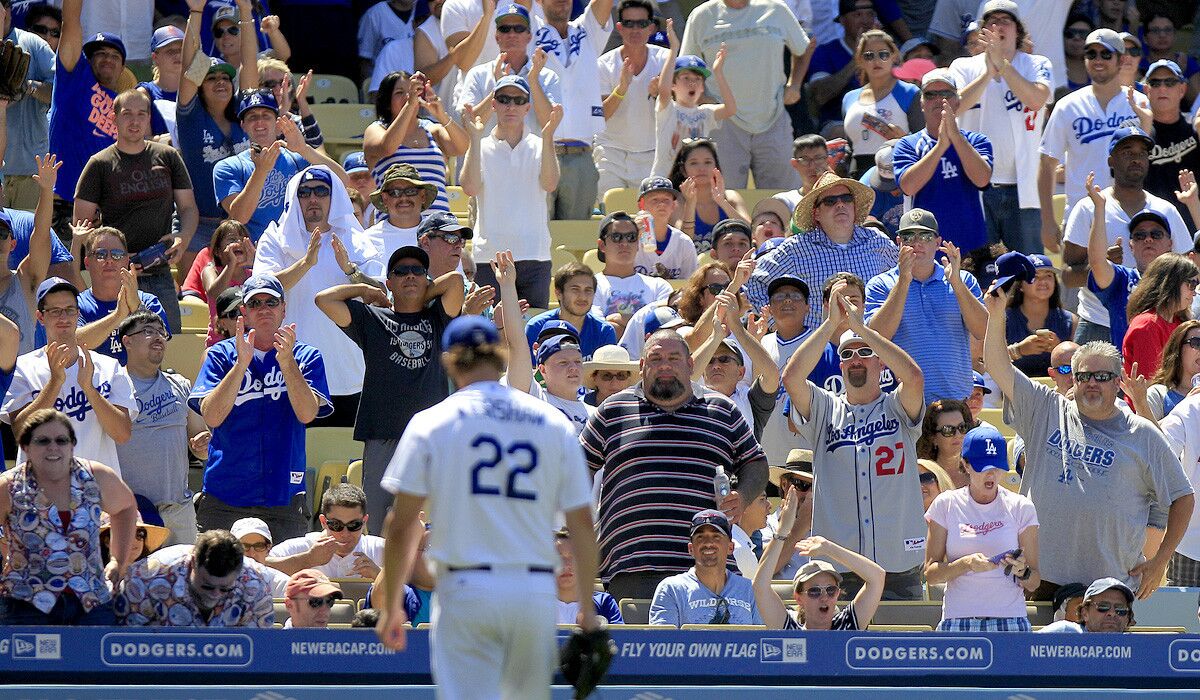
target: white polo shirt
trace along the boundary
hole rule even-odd
[[[668,49],[648,44],[648,55],[645,67],[640,73],[632,77],[627,91],[611,118],[607,119],[603,130],[597,135],[597,143],[633,152],[646,152],[655,150],[655,100],[648,94],[651,81],[659,75],[669,53]],[[606,53],[599,58],[598,68],[601,98],[611,93],[619,85],[623,62],[622,49],[618,48]]]
[[[515,260],[551,260],[551,253],[546,194],[538,182],[542,160],[542,138],[526,132],[515,148],[489,134],[480,141],[480,155],[483,185],[477,198],[478,210],[473,242],[474,259],[485,261],[491,259],[497,251],[511,250]]]

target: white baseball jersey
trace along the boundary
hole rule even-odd
[[[590,484],[582,450],[572,423],[557,409],[529,395],[494,382],[477,382],[456,392],[442,402],[417,414],[409,423],[381,482],[387,491],[427,497],[426,509],[437,526],[432,529],[428,557],[439,564],[457,568],[485,565],[523,565],[552,568],[560,562],[552,537],[556,512],[591,506]]]
[[[1200,477],[1200,431],[1195,430],[1193,426],[1200,424],[1200,396],[1192,395],[1180,402],[1159,424],[1173,451],[1181,456],[1183,470],[1191,484],[1197,484]],[[1189,527],[1175,550],[1191,559],[1200,560],[1200,529]]]

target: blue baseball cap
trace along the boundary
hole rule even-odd
[[[166,25],[155,30],[152,36],[152,51],[156,51],[172,43],[178,42],[182,42],[184,38],[184,31],[173,25]]]
[[[324,168],[316,167],[311,167],[303,171],[299,176],[299,184],[302,185],[309,182],[318,182],[328,185],[332,185],[332,178],[330,172]]]
[[[258,108],[265,108],[271,110],[277,115],[279,114],[279,106],[273,94],[270,90],[258,89],[251,89],[243,92],[239,100],[237,113],[237,117],[240,121],[245,113],[251,109]]]
[[[517,75],[506,75],[498,80],[493,90],[493,94],[497,93],[500,89],[507,87],[512,87],[520,90],[527,96],[531,94],[529,85],[526,79]]]
[[[561,336],[575,339],[574,342],[578,343],[580,339],[579,331],[570,322],[559,319],[553,319],[545,323],[539,331],[537,338],[538,343],[550,338]]]
[[[991,389],[987,385],[982,374],[977,371],[973,371],[973,384],[972,382],[973,389],[978,388],[982,390],[985,395],[992,393]]]
[[[348,174],[355,172],[365,171],[369,170],[365,159],[365,155],[363,151],[356,151],[346,155],[343,161],[343,170]]]
[[[686,321],[680,316],[676,310],[668,306],[660,306],[655,308],[645,319],[644,326],[644,333],[646,337],[659,330],[673,328],[686,325]]]
[[[499,25],[501,20],[508,17],[519,17],[527,26],[530,25],[530,13],[523,5],[512,3],[498,9],[495,15],[494,21],[496,25]]]
[[[538,348],[536,361],[540,365],[546,363],[551,357],[561,351],[570,350],[580,350],[580,346],[577,339],[571,336],[563,334],[551,337],[540,344]]]
[[[261,273],[250,276],[242,285],[242,293],[243,303],[248,301],[257,294],[265,294],[280,299],[284,299],[284,288],[276,276],[270,273]]]
[[[1147,221],[1151,221],[1158,224],[1167,231],[1170,232],[1170,226],[1165,216],[1159,212],[1149,209],[1144,209],[1133,216],[1130,220],[1128,228],[1131,233],[1139,224]]]
[[[1050,269],[1056,271],[1058,271],[1052,260],[1047,256],[1043,254],[1029,254],[1028,256],[1033,265],[1035,271],[1043,269]]]
[[[691,525],[689,534],[689,538],[694,536],[702,527],[707,526],[714,527],[728,537],[732,536],[731,532],[732,530],[730,522],[726,515],[721,511],[713,509],[707,509],[699,512],[694,515],[691,521]]]
[[[1127,124],[1119,128],[1114,131],[1108,146],[1108,153],[1111,155],[1116,148],[1123,142],[1127,140],[1136,139],[1142,141],[1151,150],[1155,145],[1153,139],[1143,130],[1138,126],[1134,124]]]
[[[69,291],[77,298],[80,292],[75,285],[63,278],[59,277],[49,277],[38,286],[36,293],[36,301],[38,309],[41,310],[44,297],[51,293],[62,291]]]
[[[971,467],[976,472],[981,473],[989,469],[997,469],[1008,472],[1007,444],[1002,434],[996,429],[988,425],[982,425],[968,431],[962,443],[961,456]]]
[[[500,340],[499,332],[491,321],[481,316],[473,315],[460,315],[448,324],[442,335],[442,349],[447,350],[455,346],[476,347],[487,344],[498,344]]]
[[[127,59],[127,54],[125,46],[120,36],[116,34],[105,32],[98,32],[90,37],[82,46],[82,50],[86,58],[90,60],[93,52],[98,49],[105,46],[116,49],[120,53],[123,62]]]
[[[757,249],[755,253],[755,259],[760,258],[772,251],[784,242],[787,238],[783,237],[773,237],[762,243]]]
[[[433,212],[421,221],[417,233],[418,238],[432,231],[457,232],[466,240],[471,240],[473,236],[473,229],[461,223],[457,216],[448,212]]]
[[[1002,287],[1014,279],[1024,282],[1032,282],[1036,274],[1033,262],[1024,254],[1017,251],[1011,251],[1000,256],[996,261],[997,275],[993,283],[998,287]]]
[[[11,217],[6,209],[0,207],[0,225],[12,232],[13,228]]]
[[[1166,59],[1161,59],[1152,63],[1144,73],[1146,80],[1150,77],[1154,71],[1160,68],[1164,68],[1170,71],[1177,78],[1182,81],[1186,80],[1184,73],[1178,64],[1172,60]]]
[[[660,176],[651,176],[642,180],[640,184],[638,198],[640,199],[650,193],[658,191],[670,192],[677,201],[682,195],[678,189],[674,186],[670,179]]]
[[[711,72],[707,66],[706,62],[699,56],[689,54],[680,56],[676,58],[674,68],[674,73],[686,70],[690,70],[700,74],[706,79],[711,76]]]

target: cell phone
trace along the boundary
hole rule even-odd
[[[1015,558],[1020,556],[1023,551],[1019,548],[1003,552],[990,558],[989,561],[994,564],[999,565],[1006,557],[1011,556]]]
[[[144,269],[149,269],[160,265],[164,265],[168,263],[166,252],[168,247],[166,243],[160,242],[147,248],[136,254],[130,256],[131,263],[139,265]]]

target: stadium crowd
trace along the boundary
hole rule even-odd
[[[0,0],[0,34],[30,57],[19,93],[0,98],[0,255],[0,391],[10,465],[0,476],[0,624],[324,627],[348,597],[358,626],[374,626],[372,604],[400,595],[409,622],[429,622],[439,573],[495,563],[445,559],[438,527],[459,514],[430,511],[420,533],[389,525],[388,470],[411,420],[455,391],[442,356],[454,318],[484,315],[500,332],[506,384],[558,408],[574,425],[592,482],[601,583],[590,604],[612,624],[622,624],[623,600],[640,601],[651,625],[747,624],[786,629],[866,629],[883,601],[942,600],[941,631],[1031,631],[1026,601],[1053,601],[1057,621],[1043,631],[1124,632],[1159,585],[1200,587],[1200,529],[1191,527],[1200,443],[1200,142],[1200,56],[1180,28],[1193,21],[1185,4],[1090,0],[705,0],[687,12],[682,0],[271,0]],[[318,487],[306,458],[311,430],[351,426],[362,461],[355,477]],[[360,109],[373,116],[347,139],[316,95],[323,75],[363,83]],[[559,623],[574,623],[580,605],[570,531],[557,531]],[[208,318],[196,373],[171,367],[186,329],[181,306]],[[402,593],[383,586],[386,546],[416,557]],[[485,466],[520,455],[478,442],[439,446]],[[561,261],[562,222],[587,227],[595,243]],[[345,580],[375,584],[352,596]]]

